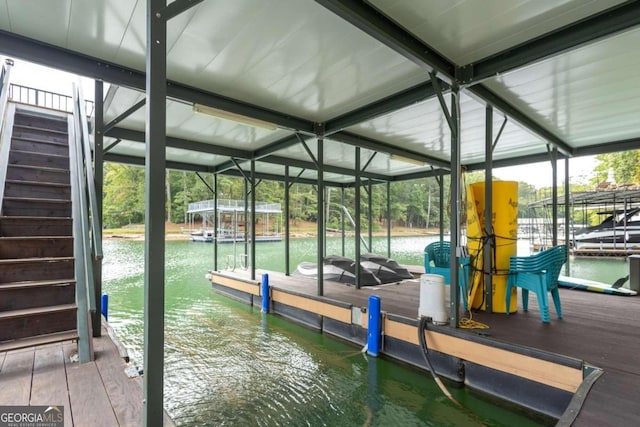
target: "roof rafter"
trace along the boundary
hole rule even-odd
[[[523,126],[558,148],[563,154],[574,155],[574,148],[570,146],[565,142],[550,131],[539,124],[526,114],[512,104],[508,102],[483,85],[476,85],[466,89],[493,106]]]
[[[630,139],[613,141],[586,147],[582,147],[576,150],[576,156],[596,155],[601,154],[633,150],[637,150],[640,145],[640,138],[634,138]]]
[[[640,24],[640,2],[627,2],[568,25],[521,44],[467,65],[460,67],[459,78],[461,84],[466,85],[473,84],[483,80],[541,60],[579,47],[587,43],[624,31]]]
[[[405,57],[430,71],[435,70],[439,79],[449,82],[457,82],[458,75],[461,69],[454,63],[445,58],[421,40],[371,6],[363,2],[355,0],[315,0],[320,4],[366,33]],[[506,101],[479,84],[470,89],[481,98],[510,115],[528,129],[556,146],[565,153],[572,154],[573,149],[560,138],[534,121],[523,112],[511,104],[508,112],[498,106],[510,105]],[[482,96],[487,93],[491,93],[490,100]]]
[[[396,155],[411,159],[442,168],[449,169],[451,164],[445,160],[411,151],[373,139],[345,131],[341,131],[332,135],[329,139],[355,146],[375,151],[381,151],[392,155]]]
[[[329,136],[346,128],[398,110],[414,104],[420,102],[427,100],[435,96],[435,92],[432,84],[428,81],[371,103],[365,106],[329,120],[325,122],[325,136]]]
[[[144,91],[146,87],[146,77],[145,72],[139,71],[52,45],[0,30],[0,43],[1,49],[4,54],[72,73]],[[310,121],[210,92],[205,91],[179,83],[167,80],[167,96],[189,102],[201,104],[275,124],[280,127],[310,134],[314,134],[314,123]]]
[[[451,82],[455,77],[455,65],[441,54],[408,32],[371,5],[359,0],[315,0],[321,5],[377,40],[390,47],[415,63],[429,71],[435,70],[444,75],[444,80]]]
[[[261,159],[262,162],[271,163],[281,165],[286,165],[300,168],[308,170],[317,171],[317,168],[314,162],[284,157],[276,156],[268,156]],[[328,165],[324,164],[322,169],[326,172],[349,176],[355,176],[356,174],[355,170],[346,168]],[[361,172],[361,176],[376,180],[388,180],[388,176],[370,172]]]
[[[167,136],[166,141],[166,146],[171,148],[182,149],[197,152],[209,154],[249,159],[252,154],[248,151],[215,145],[173,137]],[[117,138],[141,143],[145,143],[145,136],[144,132],[116,127],[105,133],[105,136]]]

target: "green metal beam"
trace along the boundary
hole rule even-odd
[[[260,160],[263,162],[281,165],[287,165],[309,170],[317,170],[316,166],[313,162],[285,157],[269,156]],[[323,170],[326,172],[349,176],[354,176],[356,172],[354,170],[345,168],[327,165],[324,165]],[[386,181],[388,177],[384,175],[370,172],[363,172],[360,174],[364,177],[376,180]]]
[[[388,114],[411,105],[431,99],[435,94],[434,89],[431,82],[425,82],[374,102],[355,110],[329,120],[325,124],[325,136],[329,136],[344,129],[372,119],[376,117]],[[443,85],[447,90],[449,85]]]
[[[493,235],[493,188],[492,184],[493,180],[493,147],[494,143],[493,132],[493,108],[490,104],[485,107],[485,167],[484,222],[483,226],[485,239],[484,238],[482,251],[483,257],[483,269],[485,293],[485,310],[490,313],[493,313],[493,250],[496,244],[495,237],[489,238],[485,238]],[[507,313],[510,307],[506,307]]]
[[[162,12],[163,17],[167,21],[177,16],[187,10],[200,3],[205,0],[175,0],[167,5]]]
[[[367,34],[429,71],[435,70],[444,75],[444,79],[449,82],[454,79],[456,68],[454,64],[434,49],[404,29],[367,2],[356,0],[315,0],[320,4]]]
[[[354,210],[354,229],[355,235],[354,237],[355,243],[354,257],[357,261],[355,271],[355,285],[357,289],[361,289],[361,279],[359,263],[361,252],[361,184],[362,186],[361,177],[361,148],[357,146],[355,148],[355,162],[354,167],[356,171],[354,193],[355,193]]]
[[[451,116],[453,128],[451,132],[451,176],[450,195],[451,199],[450,206],[450,244],[451,248],[450,259],[451,260],[450,267],[450,326],[454,328],[458,328],[459,316],[459,272],[458,268],[459,264],[457,259],[460,242],[461,227],[460,218],[460,211],[463,205],[461,199],[461,166],[460,157],[461,153],[460,148],[460,119],[459,115],[460,107],[460,93],[456,87],[451,93]]]
[[[285,275],[288,276],[290,275],[290,209],[290,201],[289,170],[289,166],[285,166],[284,187],[284,216],[285,246]]]
[[[491,56],[461,67],[459,75],[461,84],[468,85],[475,83],[567,51],[640,25],[640,2],[634,1],[628,1],[604,11],[550,32],[541,36],[507,49]]]
[[[203,153],[247,159],[251,158],[251,152],[243,150],[211,144],[183,139],[175,137],[166,137],[166,146],[170,148],[174,148]],[[139,131],[116,127],[107,132],[105,136],[136,142],[145,143],[145,134]]]
[[[166,7],[166,0],[147,0],[147,44],[146,65],[147,123],[145,165],[146,190],[145,195],[146,206],[145,213],[145,263],[144,286],[144,365],[143,388],[143,425],[149,427],[163,425],[164,405],[164,314],[165,292],[165,196],[166,132],[166,48],[167,26],[165,20],[157,15]]]
[[[0,30],[0,51],[7,56],[17,58],[98,80],[103,80],[110,83],[139,90],[146,91],[146,78],[145,73],[131,68],[49,44],[4,31]],[[272,123],[280,127],[314,135],[314,122],[268,109],[197,88],[191,87],[175,81],[167,81],[166,94],[171,97],[192,103],[205,105]]]
[[[288,136],[266,146],[255,150],[252,154],[252,158],[259,160],[263,157],[270,155],[280,150],[288,148],[299,143],[299,138],[295,135]]]
[[[317,296],[324,296],[324,280],[323,267],[325,243],[325,229],[324,206],[324,185],[325,185],[323,173],[324,161],[324,142],[322,138],[317,138],[317,157],[316,161],[318,166],[317,183],[317,268]]]
[[[94,81],[94,122],[94,178],[98,219],[100,234],[102,231],[104,171],[103,136],[103,81]],[[96,310],[92,315],[92,320],[93,336],[97,337],[101,336],[102,324],[101,320],[102,268],[102,259],[93,259],[93,265],[95,296],[94,294]]]
[[[422,154],[414,151],[408,150],[377,140],[345,131],[341,131],[331,135],[330,139],[350,145],[374,151],[387,153],[391,155],[396,155],[408,158],[438,167],[449,169],[451,164],[447,161],[434,157]]]
[[[114,128],[116,125],[130,116],[144,106],[146,102],[146,98],[144,98],[138,102],[117,117],[110,121],[108,124],[104,125],[104,133],[106,133],[110,130]]]
[[[468,89],[473,93],[512,118],[531,131],[555,146],[564,153],[570,156],[574,155],[574,148],[570,146],[565,142],[550,131],[542,126],[526,114],[512,104],[505,100],[483,85],[476,85]]]

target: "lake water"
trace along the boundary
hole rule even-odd
[[[465,388],[450,390],[468,411],[459,409],[444,397],[428,374],[393,362],[364,356],[358,349],[327,336],[306,329],[213,292],[204,274],[213,266],[213,245],[179,241],[166,243],[165,407],[179,426],[458,426],[463,425],[530,426],[538,425],[524,416],[493,405]],[[134,362],[141,366],[143,358],[143,296],[144,242],[111,240],[104,242],[103,290],[110,295],[110,321]],[[574,263],[572,271],[584,273],[587,277],[613,281],[626,274],[626,263],[610,260],[590,260]],[[392,249],[395,258],[403,264],[422,264],[422,249],[432,238],[393,238]],[[284,243],[257,244],[257,268],[284,271]],[[313,261],[315,257],[315,239],[295,239],[291,241],[292,267],[304,260]],[[223,268],[226,256],[234,253],[233,245],[219,245],[219,268]],[[341,239],[328,239],[328,253],[340,253]],[[374,239],[374,252],[386,253],[386,239]],[[242,252],[242,245],[237,245],[236,252]]]

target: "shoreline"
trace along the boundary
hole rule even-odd
[[[118,240],[141,241],[145,241],[145,233],[106,233],[101,237],[105,240]],[[411,232],[409,231],[399,231],[391,233],[391,237],[425,237],[439,235],[439,231],[425,230]],[[191,241],[191,234],[179,233],[165,233],[165,241]],[[290,238],[295,239],[310,238],[317,237],[316,233],[295,232],[290,234]],[[335,233],[332,232],[326,233],[325,237],[340,237],[342,233]],[[374,232],[373,237],[386,237],[386,233]],[[348,237],[354,237],[354,232],[349,232],[345,234]]]

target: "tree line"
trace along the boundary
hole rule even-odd
[[[442,226],[449,227],[450,179],[445,175],[442,179],[444,187],[442,201],[438,181],[434,177],[429,178],[390,183],[390,218],[393,226],[427,228],[440,226],[439,207],[442,202],[445,206]],[[145,202],[145,180],[143,167],[112,163],[106,163],[105,170],[103,218],[106,227],[111,228],[144,222]],[[166,185],[166,206],[165,213],[167,220],[176,223],[188,223],[188,203],[213,199],[213,176],[209,174],[197,174],[193,172],[167,170],[165,175]],[[635,184],[640,182],[640,151],[632,151],[597,156],[596,175],[589,184],[571,184],[571,191],[583,191],[601,182],[611,169],[617,182]],[[370,185],[365,184],[361,189],[360,205],[362,218],[361,223],[364,230],[368,227],[367,216],[371,213],[373,230],[386,227],[387,213],[387,189],[385,183]],[[290,189],[290,221],[317,221],[317,191],[315,186],[295,182]],[[354,188],[341,189],[333,187],[325,187],[326,215],[327,227],[340,228],[341,205],[347,206],[352,216],[356,202]],[[550,196],[549,189],[538,189],[527,183],[519,182],[519,217],[533,217],[541,215],[528,207],[530,203]],[[218,199],[242,200],[245,196],[244,178],[224,175],[218,175]],[[260,180],[256,188],[256,201],[284,204],[284,182]],[[484,172],[464,173],[464,184],[484,181]]]

